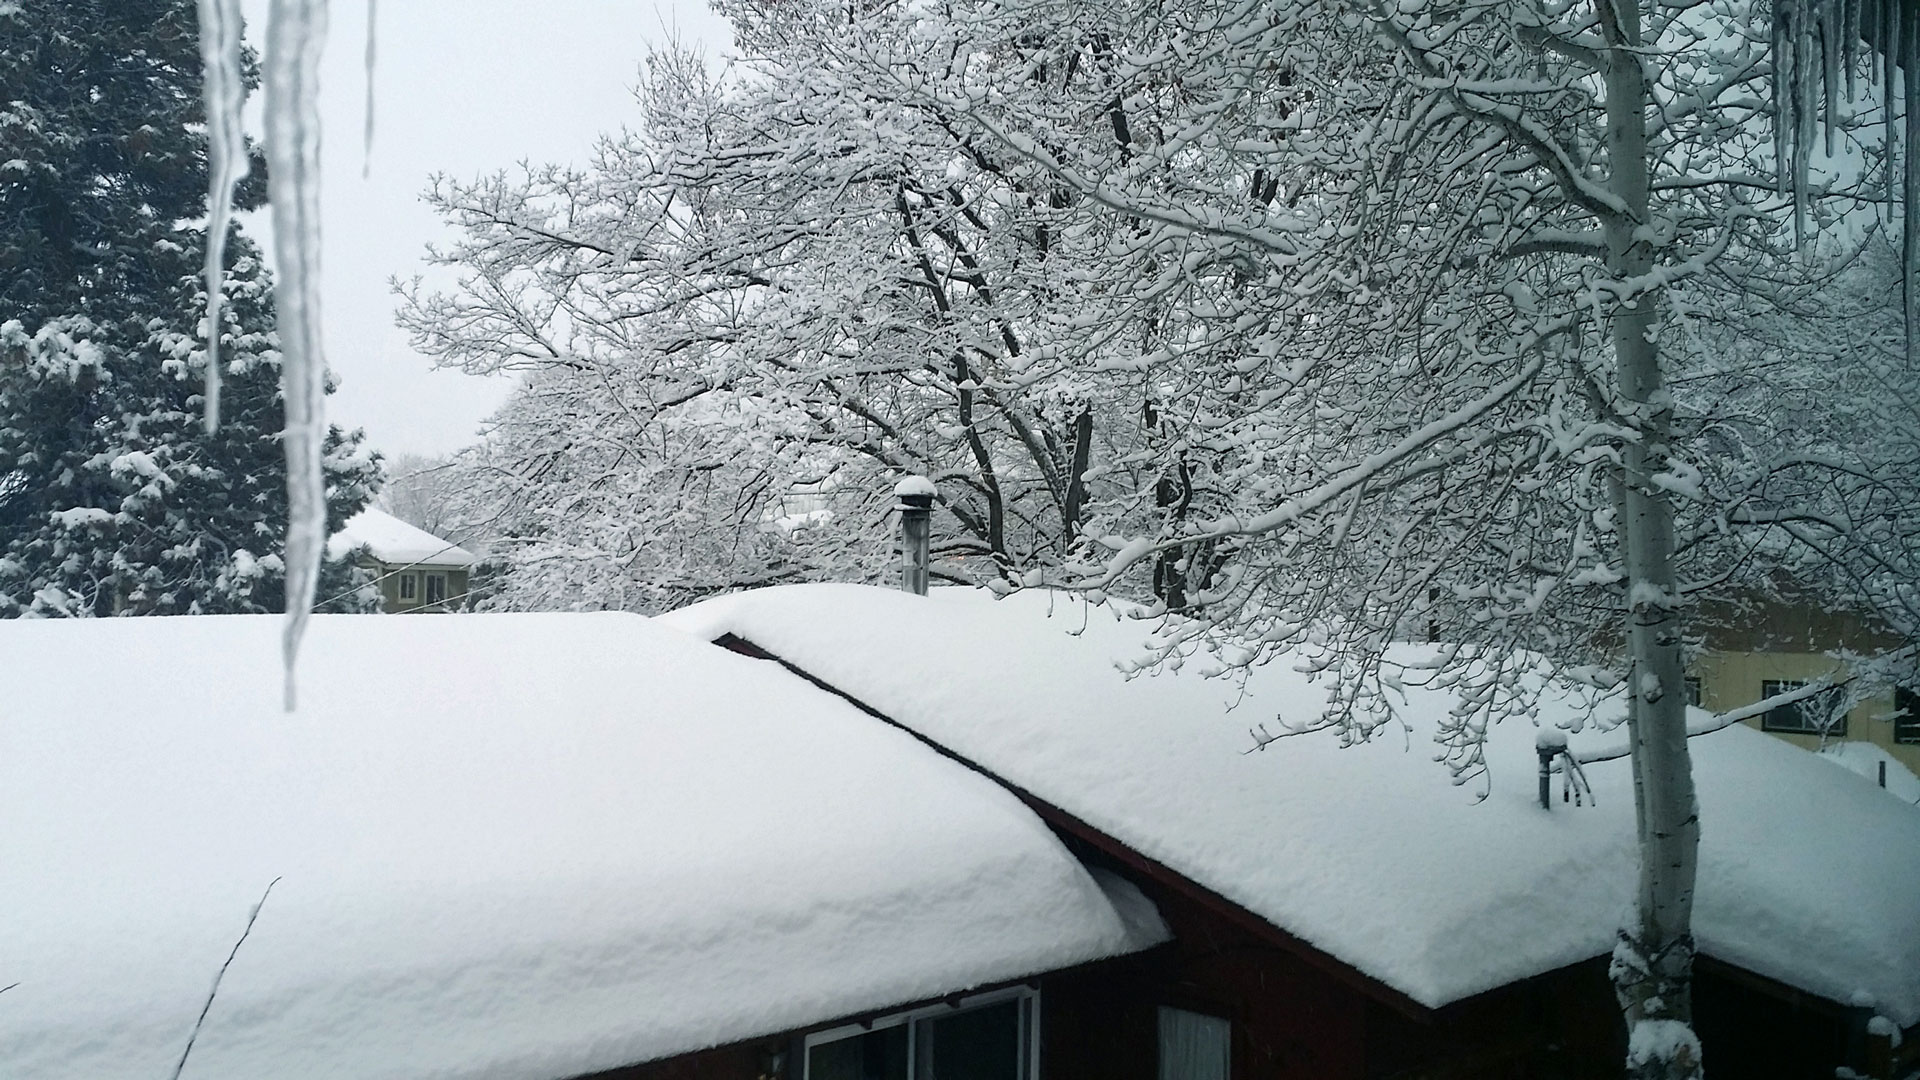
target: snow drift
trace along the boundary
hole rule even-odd
[[[1535,730],[1509,721],[1490,734],[1491,791],[1452,784],[1431,736],[1455,703],[1452,693],[1408,687],[1400,713],[1406,725],[1349,749],[1323,733],[1284,738],[1254,753],[1253,726],[1311,722],[1325,705],[1325,687],[1277,662],[1255,670],[1244,688],[1188,671],[1127,679],[1114,663],[1142,658],[1152,625],[1038,589],[1000,600],[981,590],[936,589],[930,598],[859,586],[815,585],[762,590],[711,600],[662,618],[702,638],[737,635],[1426,1005],[1437,1006],[1609,951],[1631,905],[1638,870],[1630,766],[1625,758],[1586,765],[1598,806],[1537,806]],[[1920,813],[1797,747],[1738,725],[1691,741],[1703,826],[1694,927],[1702,952],[1840,1003],[1871,1003],[1904,1026],[1920,1021]],[[1586,728],[1570,738],[1572,750],[1617,741],[1569,696],[1547,694],[1538,722]]]
[[[270,616],[0,622],[0,911],[0,1028],[7,1080],[107,1080],[169,1076],[219,967],[270,879],[280,879],[222,984],[184,1074],[192,1078],[566,1077],[1052,969],[1153,944],[1165,929],[1131,922],[1034,816],[1001,788],[772,665],[744,659],[628,615],[316,616],[307,642],[300,714],[280,713],[276,623]]]

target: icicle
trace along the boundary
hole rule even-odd
[[[1915,230],[1915,206],[1920,203],[1920,156],[1914,152],[1920,145],[1920,8],[1905,7],[1901,21],[1907,25],[1900,38],[1901,51],[1890,56],[1900,69],[1904,89],[1906,128],[1902,206],[1902,281],[1906,335],[1905,351],[1910,366],[1916,359],[1916,335],[1920,328],[1920,289],[1914,285],[1920,278],[1920,239]],[[1894,64],[1889,64],[1890,81]]]
[[[243,21],[238,0],[198,0],[204,96],[208,127],[209,208],[204,273],[207,296],[207,354],[204,420],[209,435],[219,429],[222,377],[219,351],[222,323],[222,289],[224,258],[234,185],[248,174],[249,166],[241,117],[245,94],[240,62]]]
[[[1842,4],[1852,7],[1853,0],[1824,0],[1821,11],[1820,32],[1822,55],[1822,74],[1821,83],[1824,100],[1824,151],[1830,157],[1835,154],[1837,118],[1840,88],[1840,26],[1843,21],[1840,10]]]
[[[1790,131],[1794,128],[1797,102],[1790,91],[1791,83],[1788,73],[1791,57],[1790,48],[1796,12],[1791,4],[1783,1],[1776,9],[1770,28],[1769,50],[1773,66],[1772,91],[1774,118],[1774,140],[1776,185],[1779,192],[1785,195],[1790,189]]]
[[[1807,12],[1797,12],[1793,26],[1793,85],[1788,91],[1793,97],[1793,247],[1807,243],[1807,173],[1811,172],[1812,142],[1816,112],[1812,98],[1819,88],[1812,78],[1812,38],[1814,23]]]
[[[1848,103],[1855,101],[1857,55],[1862,33],[1862,5],[1867,0],[1841,0],[1842,17],[1841,38],[1841,61],[1845,76],[1845,93]]]
[[[289,522],[286,541],[286,621],[283,642],[287,710],[295,706],[294,664],[312,605],[326,537],[326,508],[323,470],[325,369],[320,322],[320,244],[318,72],[326,24],[326,0],[271,0],[265,58],[266,149],[278,272],[275,293],[281,349],[285,428],[283,439],[288,466]]]
[[[376,47],[377,0],[368,0],[367,5],[365,49],[364,48],[365,100],[363,135],[363,180],[370,176],[371,150],[374,136],[375,110],[374,86]]]
[[[1896,81],[1899,72],[1898,61],[1902,51],[1901,31],[1904,23],[1902,0],[1887,0],[1882,11],[1884,36],[1880,44],[1883,54],[1883,60],[1885,148],[1887,156],[1887,185],[1889,198],[1893,197],[1895,190],[1892,171],[1896,154],[1901,151],[1896,118],[1899,114]]]

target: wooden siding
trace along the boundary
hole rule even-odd
[[[1172,934],[1172,941],[1142,953],[1028,979],[1040,990],[1040,1080],[1156,1080],[1158,1008],[1164,1005],[1225,1017],[1233,1022],[1232,1080],[1615,1080],[1624,1074],[1625,1033],[1602,955],[1437,1009],[1426,1007],[984,770],[804,671],[729,634],[716,644],[777,663],[927,744],[931,749],[1004,785],[1046,821],[1079,860],[1130,879],[1156,904]],[[1748,1080],[1830,1080],[1836,1065],[1865,1062],[1864,1015],[1703,957],[1696,974],[1696,1022],[1710,1070]],[[801,1080],[798,1045],[804,1034],[918,1007],[908,1002],[867,1016],[834,1018],[808,1028],[580,1079],[584,1080]],[[767,1072],[777,1060],[785,1075]]]
[[[382,600],[381,610],[388,613],[430,612],[465,610],[470,577],[470,569],[427,565],[405,566],[369,560],[358,565],[373,574],[378,581]],[[426,587],[424,578],[425,574],[444,574],[447,580],[446,599],[445,603],[427,604]],[[414,597],[402,598],[400,590],[401,576],[411,574],[414,579]]]
[[[1618,1080],[1624,1073],[1625,1033],[1606,973],[1607,957],[1598,957],[1431,1011],[1423,1020],[1368,996],[1197,904],[1146,885],[1176,936],[1173,941],[1145,952],[1026,979],[1040,990],[1040,1080],[1156,1080],[1158,1007],[1166,1005],[1225,1017],[1233,1021],[1232,1080]],[[1696,1021],[1711,1075],[1757,1080],[1830,1080],[1838,1064],[1863,1062],[1870,1049],[1864,1033],[1867,1010],[1849,1009],[1703,956],[1696,974]],[[579,1080],[801,1080],[799,1044],[807,1033],[869,1020],[936,1002],[913,1003],[586,1077]]]
[[[1722,712],[1761,701],[1766,681],[1812,682],[1837,673],[1842,665],[1832,657],[1821,653],[1795,652],[1717,652],[1700,656],[1691,671],[1700,681],[1702,707],[1715,712]],[[1847,715],[1846,741],[1868,742],[1882,749],[1913,771],[1920,774],[1920,744],[1898,744],[1890,717],[1895,707],[1891,691],[1872,696],[1854,707]],[[1769,733],[1810,750],[1820,747],[1820,736],[1775,732]],[[1763,731],[1763,719],[1757,716],[1745,722]]]

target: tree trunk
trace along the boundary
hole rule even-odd
[[[1614,312],[1611,331],[1622,410],[1639,434],[1624,447],[1620,529],[1626,574],[1630,728],[1640,829],[1640,873],[1635,925],[1623,929],[1610,971],[1629,1031],[1628,1074],[1636,1080],[1698,1080],[1702,1075],[1700,1048],[1691,1026],[1692,935],[1690,929],[1699,829],[1686,733],[1682,639],[1674,576],[1672,519],[1666,493],[1651,481],[1667,464],[1672,410],[1654,337],[1656,295],[1650,289],[1633,295]],[[1654,257],[1644,226],[1649,220],[1646,76],[1635,52],[1641,39],[1638,0],[1596,0],[1609,47],[1606,81],[1611,188],[1625,208],[1604,218],[1609,270],[1613,279],[1645,282]]]

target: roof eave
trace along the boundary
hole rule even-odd
[[[730,631],[715,638],[713,644],[756,659],[770,660],[882,722],[903,731],[937,753],[993,781],[1021,800],[1054,831],[1084,844],[1155,885],[1175,893],[1263,941],[1294,956],[1345,985],[1420,1023],[1434,1022],[1436,1010],[1383,981],[1330,954],[1215,891],[1135,849],[1068,812],[906,725],[800,666]]]

